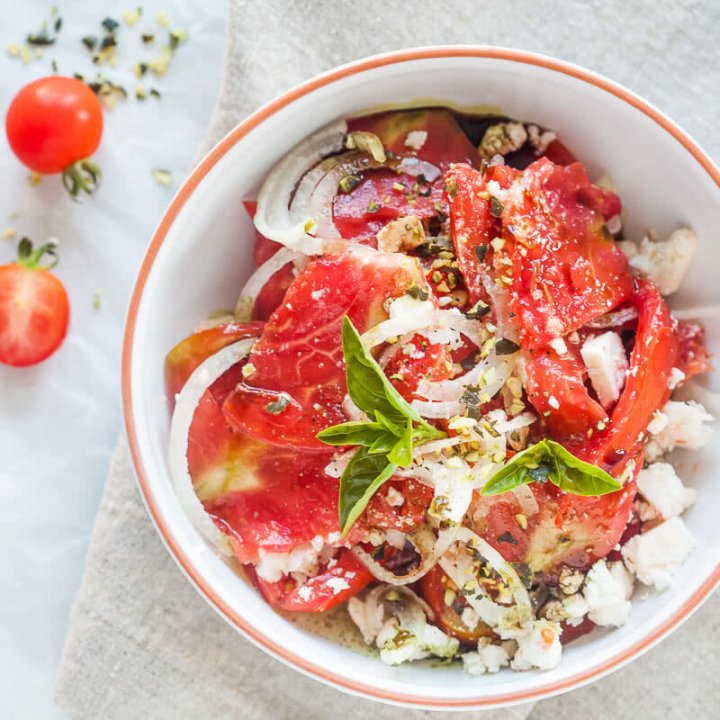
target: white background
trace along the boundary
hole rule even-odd
[[[81,577],[86,550],[103,487],[109,457],[120,430],[119,373],[122,327],[133,280],[154,228],[194,158],[211,115],[219,83],[224,42],[225,0],[163,0],[143,3],[143,17],[137,26],[119,29],[118,67],[101,69],[107,77],[129,88],[131,97],[105,116],[105,133],[97,158],[105,174],[99,195],[80,204],[71,203],[57,177],[46,177],[39,186],[29,186],[28,173],[15,159],[0,133],[0,235],[8,226],[40,243],[52,235],[61,240],[58,274],[68,289],[72,311],[70,332],[60,352],[35,368],[17,369],[0,366],[0,717],[6,720],[56,719],[65,717],[52,703],[52,688],[61,653],[71,604]],[[56,44],[28,66],[4,53],[8,43],[19,43],[48,16],[52,2],[0,0],[0,108],[2,119],[13,96],[27,81],[51,73],[50,59],[56,59],[61,74],[82,73],[91,78],[96,70],[79,38],[101,34],[99,22],[108,15],[119,20],[121,12],[137,4],[83,0],[56,0],[64,24]],[[190,40],[179,49],[167,75],[144,83],[161,91],[161,100],[135,101],[132,65],[157,53],[167,32],[154,19],[159,9],[169,16],[172,27],[188,31]],[[18,238],[0,240],[0,264],[13,259]],[[172,171],[172,186],[160,187],[150,174],[154,167]],[[142,45],[139,32],[156,32],[154,51]],[[93,298],[97,290],[101,307],[94,309]]]

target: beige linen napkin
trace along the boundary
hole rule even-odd
[[[224,81],[208,140],[211,144],[262,103],[292,85],[332,66],[376,52],[431,43],[489,43],[546,52],[596,69],[636,89],[682,122],[716,158],[720,152],[720,135],[714,131],[719,118],[716,94],[720,84],[719,3],[712,1],[595,0],[582,3],[565,0],[401,2],[311,2],[230,0]],[[85,575],[72,614],[57,690],[57,700],[74,720],[183,720],[270,719],[351,720],[372,716],[379,719],[442,718],[450,715],[397,709],[354,698],[310,680],[271,659],[237,634],[206,605],[175,565],[153,529],[136,489],[126,443],[122,438],[114,455],[87,560]],[[586,718],[711,718],[720,706],[720,663],[714,646],[720,638],[720,600],[716,595],[682,630],[636,663],[589,687],[535,706],[530,718],[575,718],[580,711]],[[531,705],[465,716],[491,720],[527,718]]]

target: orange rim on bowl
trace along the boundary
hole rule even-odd
[[[449,697],[427,698],[380,689],[336,675],[291,652],[264,635],[220,598],[185,554],[168,528],[154,496],[142,461],[132,409],[132,388],[131,365],[138,310],[147,279],[162,244],[185,203],[209,172],[232,147],[259,124],[299,98],[349,76],[377,68],[416,60],[463,57],[497,59],[540,67],[579,79],[615,96],[642,112],[675,138],[694,158],[720,189],[720,171],[700,147],[672,121],[635,94],[610,80],[572,64],[532,53],[496,47],[441,46],[406,50],[372,57],[340,67],[297,86],[263,107],[242,122],[214,147],[189,176],[173,200],[154,234],[142,264],[130,302],[125,330],[122,363],[122,396],[126,429],[133,461],[141,491],[152,518],[176,560],[206,599],[234,626],[265,649],[294,667],[319,680],[377,700],[422,707],[445,708],[485,708],[535,700],[575,688],[606,675],[646,651],[692,614],[720,582],[720,564],[676,613],[650,634],[610,659],[576,675],[522,692],[513,692],[478,698],[457,698]]]

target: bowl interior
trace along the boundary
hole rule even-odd
[[[634,238],[650,227],[661,237],[681,225],[694,227],[702,243],[686,287],[672,299],[674,306],[720,302],[720,286],[715,275],[720,253],[714,237],[720,216],[720,191],[711,177],[684,146],[647,114],[597,85],[566,73],[515,59],[440,55],[436,57],[409,59],[349,73],[308,91],[224,143],[225,152],[189,181],[199,182],[183,203],[175,202],[153,244],[159,249],[136,293],[139,298],[136,315],[130,317],[126,408],[145,494],[169,541],[196,582],[216,596],[216,603],[286,660],[315,675],[381,697],[431,706],[451,699],[457,705],[513,702],[573,686],[634,656],[637,646],[655,637],[716,570],[720,559],[720,528],[713,508],[720,506],[720,485],[714,481],[713,469],[720,461],[720,447],[716,442],[703,451],[678,458],[685,481],[700,490],[699,502],[685,517],[699,544],[668,591],[635,601],[628,625],[614,631],[597,631],[566,648],[562,665],[547,673],[504,673],[474,679],[454,667],[433,667],[416,664],[393,668],[307,631],[279,616],[201,539],[182,512],[173,492],[167,461],[168,407],[162,376],[163,360],[168,349],[215,309],[232,307],[252,264],[253,229],[240,200],[254,197],[259,184],[274,163],[299,140],[327,122],[384,106],[447,104],[470,111],[489,108],[554,129],[596,177],[609,173],[624,202],[626,234]],[[710,349],[720,351],[720,324],[707,322]],[[708,383],[718,389],[714,376]]]

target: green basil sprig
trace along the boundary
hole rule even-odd
[[[617,491],[622,487],[621,483],[604,470],[579,459],[557,442],[547,439],[543,440],[519,452],[488,480],[482,490],[482,495],[493,495],[500,494],[529,483],[549,481],[565,492],[582,496],[598,496]]]
[[[356,406],[368,416],[369,421],[352,421],[329,427],[317,434],[319,440],[331,446],[360,446],[351,459],[341,477],[339,492],[339,512],[342,535],[346,533],[365,508],[376,491],[401,467],[408,467],[412,462],[414,445],[445,436],[443,432],[424,421],[391,384],[362,341],[358,332],[347,316],[343,320],[342,339],[348,393]]]

